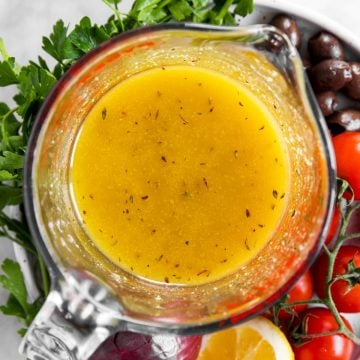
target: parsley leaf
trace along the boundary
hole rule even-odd
[[[7,170],[23,169],[24,160],[24,156],[11,152],[7,151],[3,151],[3,156],[0,155],[0,168]]]
[[[64,24],[63,20],[58,20],[54,26],[52,32],[49,37],[43,37],[42,42],[42,48],[60,63],[66,65],[70,63],[79,57],[79,54],[77,50],[73,48],[67,35],[68,29]]]
[[[19,69],[18,65],[15,63],[15,59],[14,58],[9,56],[6,51],[3,40],[4,39],[0,38],[0,53],[3,59],[4,60],[0,62],[0,87],[2,87],[18,83],[18,79],[17,76]]]
[[[26,313],[20,303],[19,303],[14,295],[10,293],[6,304],[1,306],[0,305],[0,309],[4,314],[9,315],[15,316],[22,319],[26,317]]]
[[[168,6],[169,10],[171,13],[174,19],[178,21],[183,21],[187,18],[193,13],[193,9],[187,0],[181,0],[179,1],[174,2]]]
[[[0,275],[0,282],[3,286],[6,289],[10,292],[24,311],[26,313],[28,309],[27,297],[27,293],[22,273],[19,265],[12,260],[6,259],[2,265],[2,269],[5,275]]]
[[[17,175],[12,174],[8,171],[4,170],[0,170],[0,181],[4,181],[13,180],[17,178]]]
[[[57,80],[55,76],[49,71],[36,64],[31,64],[26,67],[23,67],[19,75],[19,86],[20,90],[23,95],[33,92],[35,97],[43,99],[47,96],[55,84]]]
[[[14,71],[14,59],[12,58],[7,61],[0,62],[0,86],[4,87],[12,84],[16,84],[18,83],[18,79],[15,72]]]
[[[3,288],[8,290],[10,294],[5,305],[0,306],[0,310],[5,314],[15,316],[21,320],[26,327],[30,325],[42,305],[42,301],[39,299],[32,303],[28,303],[27,298],[27,292],[23,276],[19,264],[11,260],[7,259],[2,263],[2,269],[5,275],[0,275],[0,284],[2,284]]]
[[[22,190],[20,187],[7,185],[3,184],[0,184],[0,210],[9,205],[16,205],[21,204],[23,200],[22,195]]]
[[[237,1],[238,3],[234,10],[235,14],[237,14],[244,17],[245,16],[253,12],[254,8],[254,5],[253,0],[244,0],[240,1]]]
[[[0,103],[0,121],[1,125],[0,134],[0,138],[2,141],[1,145],[0,150],[6,150],[9,146],[9,138],[18,135],[18,132],[21,125],[17,120],[14,115],[14,111],[10,110],[7,104],[3,103]]]
[[[24,248],[30,253],[34,255],[37,255],[36,251],[31,238],[27,225],[24,221],[20,221],[16,219],[11,218],[2,211],[0,214],[0,236],[10,239]]]
[[[83,17],[78,25],[76,25],[74,29],[69,36],[69,39],[74,47],[80,52],[84,53],[84,54],[88,52],[104,41],[109,39],[110,37],[104,28],[100,28],[96,25],[93,26],[90,19],[87,17]]]

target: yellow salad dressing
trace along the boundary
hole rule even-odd
[[[237,82],[217,72],[203,68],[187,66],[170,66],[146,71],[125,80],[102,97],[87,116],[77,140],[72,159],[71,182],[75,203],[86,230],[99,250],[114,263],[136,275],[160,282],[184,284],[198,284],[215,280],[235,271],[257,254],[269,239],[282,215],[289,179],[287,156],[281,136],[271,116],[257,99]]]

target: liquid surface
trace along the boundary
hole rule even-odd
[[[214,280],[232,272],[251,259],[266,244],[281,216],[284,205],[288,183],[288,165],[280,134],[266,110],[238,83],[218,73],[203,68],[186,66],[176,66],[150,70],[129,78],[106,94],[94,107],[86,119],[76,144],[72,160],[71,181],[75,202],[87,232],[103,254],[116,264],[137,275],[160,282],[186,284],[198,284]]]

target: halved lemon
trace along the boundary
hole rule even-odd
[[[275,325],[269,320],[263,317],[259,317],[239,326],[210,335],[205,341],[199,356],[197,360],[290,360],[294,360],[294,355],[290,345],[284,333]]]

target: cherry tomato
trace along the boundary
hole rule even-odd
[[[328,232],[325,240],[325,244],[328,245],[331,243],[337,233],[340,226],[341,216],[340,210],[339,209],[337,205],[336,205],[334,209],[333,217],[332,218]]]
[[[301,276],[292,289],[288,292],[288,298],[287,302],[292,302],[306,300],[310,300],[313,296],[314,291],[313,288],[313,280],[311,272],[307,271]],[[288,319],[292,316],[291,311],[279,310],[278,316],[280,320],[284,320]],[[297,313],[302,312],[308,305],[297,305],[291,308],[291,309]]]
[[[329,335],[313,338],[304,339],[304,343],[302,345],[293,347],[296,360],[350,360],[354,349],[354,343],[343,335],[338,334],[334,335]],[[332,314],[327,308],[310,308],[304,312],[302,318],[302,325],[305,335],[316,334],[338,330],[338,326],[335,319]],[[347,327],[351,329],[350,324],[343,318]]]
[[[336,157],[337,167],[338,176],[347,180],[352,187],[353,188],[355,200],[360,200],[360,132],[345,132],[338,135],[333,138],[333,143]]]
[[[357,209],[353,214],[351,217],[349,224],[347,228],[347,232],[348,234],[353,233],[360,233],[360,209]]]
[[[336,280],[331,287],[331,293],[336,306],[339,311],[347,313],[360,312],[360,284],[356,284],[355,286],[351,287],[347,281],[343,280]],[[333,277],[347,272],[348,265],[352,260],[356,267],[360,267],[360,247],[349,245],[347,246],[342,246],[335,260]],[[326,254],[322,254],[317,260],[314,267],[314,277],[315,289],[319,297],[323,298],[325,294],[326,275],[328,264],[328,258]]]

